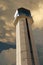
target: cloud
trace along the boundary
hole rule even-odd
[[[7,8],[5,5],[1,4],[0,5],[0,9],[4,11],[8,9]]]
[[[38,27],[38,28],[42,28],[43,26],[43,4],[39,3],[39,8],[36,10],[32,11],[32,16],[34,20],[34,24],[35,28]]]
[[[39,3],[41,3],[42,5],[43,1],[42,3],[43,0],[39,1],[41,0],[27,0],[27,2],[24,0],[19,1],[21,0],[14,1],[16,0],[8,0],[10,1],[5,0],[5,1],[2,0],[1,4],[2,3],[3,5],[3,1],[6,6],[7,4],[7,8],[9,8],[5,11],[4,16],[6,12],[7,14],[7,18],[8,16],[11,20],[12,17],[13,20],[14,13],[17,8],[21,7],[25,7],[31,10],[35,10],[39,8]],[[8,3],[6,3],[6,2],[7,2]]]
[[[43,45],[43,27],[42,29],[38,28],[36,28],[32,31],[33,33],[33,35],[35,43],[38,44]]]
[[[16,0],[11,0],[11,1],[15,6],[16,4],[16,7],[14,6],[16,8],[21,7],[25,7],[32,10],[35,10],[39,8],[39,3],[43,4],[43,0],[26,0],[28,1],[23,0],[19,1],[21,0],[14,1]]]
[[[34,22],[33,25],[32,29],[33,27],[33,34],[35,38],[33,39],[35,39],[35,43],[40,44],[42,44],[43,42],[43,0],[0,0],[0,25],[1,23],[0,28],[0,41],[5,42],[9,42],[9,44],[14,44],[15,40],[15,36],[16,36],[15,32],[15,28],[13,23],[14,17],[13,17],[16,9],[20,7],[24,7],[28,9],[30,9]],[[14,65],[15,61],[15,50],[13,49],[8,49],[10,50],[3,51],[0,55],[0,65]],[[42,52],[42,54],[43,54],[43,53]],[[41,60],[42,62],[42,59]],[[2,62],[3,62],[3,63],[2,64]]]
[[[14,43],[15,41],[15,34],[16,36],[15,31],[15,27],[13,23],[12,24],[12,19],[10,22],[6,22],[8,21],[6,17],[2,16],[0,18],[0,25],[1,23],[0,28],[0,41],[4,40],[2,41],[6,42],[10,42]],[[9,35],[9,36],[8,37],[8,35]]]
[[[0,65],[15,65],[16,63],[16,50],[14,49],[8,49],[10,50],[2,51],[2,53],[0,55]]]
[[[39,44],[37,44],[38,53],[39,57],[38,55],[40,61],[40,65],[43,65],[43,45]]]
[[[22,0],[22,1],[18,0],[16,2],[15,0],[9,0],[9,1],[5,0],[4,3],[6,3],[4,6],[7,5],[7,7],[8,9],[2,15],[6,16],[8,20],[7,22],[9,22],[15,18],[13,17],[16,9],[20,7],[24,7],[28,9],[30,9],[33,14],[33,18],[35,22],[38,23],[37,21],[41,21],[42,18],[43,18],[42,13],[43,12],[43,0],[40,1],[40,0],[27,0],[27,2],[25,0]],[[3,0],[2,0],[2,2],[1,2],[3,4]],[[15,6],[15,5],[17,5]],[[6,13],[8,13],[6,14]],[[6,2],[7,2],[7,3]],[[24,3],[25,2],[25,3]],[[37,14],[37,15],[36,15]],[[39,17],[40,17],[40,18]],[[12,22],[13,22],[13,21]],[[39,24],[38,25],[39,25]]]

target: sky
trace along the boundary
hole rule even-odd
[[[24,7],[30,10],[31,12],[31,14],[33,18],[34,23],[33,23],[31,27],[32,27],[33,36],[34,36],[35,43],[38,49],[39,58],[40,62],[41,65],[43,65],[43,60],[42,62],[43,58],[43,0],[0,0],[0,42],[7,44],[14,45],[16,44],[16,31],[15,33],[16,30],[14,24],[13,25],[14,19],[14,14],[17,8],[22,7]],[[16,63],[15,58],[16,54],[16,50],[12,48],[8,48],[10,49],[4,50],[0,53],[0,65],[15,65]]]

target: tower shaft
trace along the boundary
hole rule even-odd
[[[30,20],[25,18],[21,18],[17,21],[19,22],[16,24],[16,65],[39,65],[38,56],[37,57],[37,52],[33,38],[32,33],[30,22],[27,22]]]
[[[37,52],[36,48],[33,37],[32,33],[31,26],[33,22],[32,16],[31,15],[30,10],[23,8],[18,8],[16,11],[15,16],[14,14],[15,22],[14,23],[16,27],[16,65],[39,65],[38,55]]]

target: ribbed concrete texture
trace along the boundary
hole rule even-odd
[[[21,18],[17,21],[19,22],[16,24],[16,65],[39,65],[38,56],[36,48],[34,41],[34,39],[32,38],[34,38],[32,34],[31,25],[29,21],[31,21],[29,19]]]

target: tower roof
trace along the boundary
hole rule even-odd
[[[20,18],[28,18],[28,17],[32,19],[32,17],[30,12],[31,11],[22,7],[20,8],[18,8],[15,13],[14,18],[15,19],[14,24],[16,23],[17,25],[17,20]]]
[[[27,16],[31,17],[31,15],[30,10],[23,8],[19,8],[18,10],[18,14],[21,15],[23,14]]]

